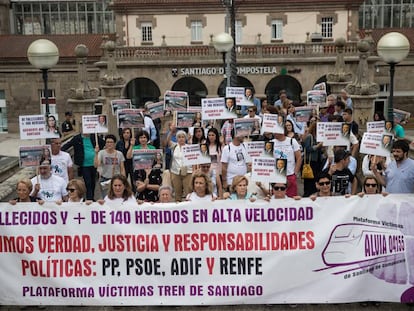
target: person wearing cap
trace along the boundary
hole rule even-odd
[[[67,201],[68,197],[68,193],[66,189],[67,184],[64,179],[59,176],[52,174],[51,165],[50,160],[43,160],[40,164],[39,169],[39,174],[31,179],[33,189],[30,195],[44,201],[51,201],[55,202],[62,201]]]
[[[350,160],[351,155],[347,150],[339,149],[334,152],[334,163],[329,166],[329,168],[324,171],[328,173],[331,177],[332,188],[332,194],[337,195],[356,194],[357,190],[357,180],[348,167]],[[352,187],[349,190],[349,185]]]
[[[65,120],[62,124],[61,126],[63,135],[65,136],[75,132],[74,128],[73,127],[74,123],[72,119],[72,112],[68,112],[65,112]]]

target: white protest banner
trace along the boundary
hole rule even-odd
[[[235,98],[236,102],[237,105],[241,105],[241,103],[245,98],[245,91],[244,87],[226,87],[226,97],[230,97]]]
[[[192,127],[194,123],[196,114],[196,112],[180,111],[174,111],[175,115],[174,119],[176,120],[176,127],[181,128],[185,128]]]
[[[225,98],[219,97],[221,98],[205,98],[201,99],[202,117],[202,121],[206,120],[227,119],[232,119],[237,118],[236,110],[234,109],[231,111],[226,108]]]
[[[385,126],[385,121],[373,121],[371,122],[367,122],[367,132],[370,133],[374,133],[381,134],[384,132]]]
[[[115,116],[117,115],[117,110],[126,109],[130,109],[131,107],[131,100],[129,99],[114,99],[116,100],[111,100],[112,115]]]
[[[392,145],[393,135],[389,134],[385,134],[371,133],[366,132],[363,135],[360,146],[360,153],[362,153],[381,156],[385,157],[389,157]]]
[[[106,121],[106,115],[82,115],[82,132],[86,134],[97,133],[107,133],[108,129]]]
[[[325,90],[312,90],[307,92],[307,105],[313,107],[326,106],[326,99],[327,95]]]
[[[247,137],[251,136],[254,131],[256,131],[254,127],[255,127],[255,120],[257,119],[251,118],[237,118],[239,119],[234,119],[234,128],[235,136],[240,137]],[[254,134],[257,135],[259,134]]]
[[[141,129],[145,127],[145,125],[143,113],[142,109],[122,109],[117,111],[117,127],[120,128],[130,128]]]
[[[19,149],[19,166],[22,167],[32,167],[39,166],[42,160],[47,160],[51,161],[51,146],[49,145],[36,145],[34,146],[20,146]]]
[[[280,117],[276,114],[263,114],[263,119],[261,131],[263,133],[267,132],[272,133],[280,133],[280,134],[284,133],[284,121],[283,116],[280,116]]]
[[[160,101],[158,102],[152,103],[148,103],[146,106],[152,119],[154,120],[155,119],[164,117],[164,101]]]
[[[192,144],[190,145],[183,145],[182,149],[184,160],[185,165],[195,165],[207,163],[211,163],[211,159],[209,155],[208,154],[207,150],[204,150],[204,152],[201,152],[201,148],[199,144]]]
[[[324,142],[325,138],[324,139],[325,133],[325,125],[329,122],[317,122],[317,139],[316,137],[317,142]]]
[[[350,146],[350,128],[349,124],[338,122],[318,122],[318,126],[317,130],[322,127],[321,123],[324,123],[323,128],[323,138],[317,133],[317,142],[323,142],[324,146],[336,145],[339,146]],[[323,139],[319,141],[318,139]]]
[[[315,202],[306,197],[298,201],[291,199],[272,199],[270,203],[259,199],[254,202],[222,200],[159,204],[114,203],[108,202],[104,204],[64,203],[58,207],[53,201],[40,206],[35,202],[16,206],[0,202],[0,255],[2,268],[0,294],[0,305],[129,305],[244,305],[248,304],[343,303],[361,301],[412,302],[414,266],[414,219],[414,194],[398,195],[391,194],[385,197],[380,195],[316,198]]]
[[[47,117],[44,115],[20,115],[19,119],[20,139],[24,140],[25,139],[31,139],[54,138],[59,138],[59,132],[57,128],[56,121],[56,117],[50,114],[50,118],[54,120],[54,126],[49,128],[47,121]]]
[[[164,110],[169,111],[177,111],[175,110],[183,111],[187,111],[187,108],[189,104],[189,100],[188,93],[183,91],[167,91],[164,95]]]
[[[154,167],[156,165],[158,165],[157,168],[160,168],[159,165],[162,164],[162,149],[134,149],[132,155],[133,169],[135,170],[146,169],[150,169]]]
[[[263,155],[265,143],[264,141],[250,141],[248,142],[243,142],[244,145],[246,149],[247,153],[251,158],[255,157],[259,157]]]

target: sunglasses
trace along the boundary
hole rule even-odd
[[[375,188],[373,187],[377,187],[377,184],[367,183],[366,182],[365,186]]]
[[[76,191],[76,189],[74,188],[66,188],[67,191],[71,192],[71,193]]]
[[[281,187],[276,186],[272,188],[274,189],[272,190],[278,191],[282,191],[286,190],[286,187],[285,186],[281,186]]]
[[[327,185],[328,185],[332,182],[328,181],[326,182],[319,182],[318,184],[322,186]]]

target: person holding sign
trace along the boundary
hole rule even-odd
[[[207,175],[200,171],[193,173],[192,180],[192,187],[193,191],[186,196],[186,200],[189,201],[213,201],[217,198],[213,195],[212,188],[212,183],[210,179]]]
[[[25,202],[39,202],[39,204],[43,204],[43,200],[39,200],[35,197],[30,195],[31,191],[32,192],[33,188],[32,181],[31,183],[30,179],[25,178],[18,181],[16,187],[17,198],[14,199],[9,201],[10,205],[15,205],[16,203]]]
[[[39,174],[31,179],[33,189],[30,196],[36,197],[42,200],[52,202],[63,201],[67,201],[68,195],[66,188],[66,183],[64,179],[58,176],[52,174],[51,167],[51,160],[45,160],[40,163],[39,169]]]
[[[223,196],[224,199],[233,200],[248,200],[252,202],[256,201],[256,197],[254,194],[250,193],[247,192],[249,182],[248,181],[247,177],[239,175],[238,175],[233,178],[233,179],[231,187],[231,193],[226,192]]]
[[[181,202],[183,197],[187,197],[187,194],[191,192],[191,184],[192,166],[185,165],[184,156],[182,149],[186,144],[187,135],[184,131],[180,130],[176,132],[177,143],[172,142],[171,139],[172,132],[176,131],[175,130],[175,126],[173,126],[173,131],[170,131],[167,137],[168,146],[171,148],[172,152],[171,169],[170,167],[172,185],[174,189],[175,193],[175,199],[177,202]]]
[[[96,156],[95,154],[94,165],[98,170],[100,174],[100,181],[102,189],[102,196],[106,196],[106,186],[110,181],[113,176],[117,174],[125,175],[125,170],[124,163],[125,159],[122,153],[115,149],[116,138],[113,134],[109,134],[105,136],[105,149],[99,151],[99,146],[95,147]]]

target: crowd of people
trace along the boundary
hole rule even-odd
[[[17,185],[17,198],[10,203],[55,201],[59,204],[63,202],[97,202],[101,204],[112,202],[160,203],[185,201],[244,200],[250,201],[308,197],[315,201],[319,197],[342,195],[344,196],[385,193],[414,193],[414,161],[408,157],[409,143],[404,137],[404,129],[399,125],[385,119],[381,113],[376,112],[372,119],[385,121],[384,132],[390,132],[390,155],[386,157],[371,155],[364,155],[360,166],[359,145],[361,137],[359,125],[352,119],[353,111],[352,99],[343,91],[339,96],[329,95],[326,104],[314,111],[305,125],[296,120],[295,103],[289,99],[286,91],[282,90],[277,101],[273,104],[255,97],[252,89],[247,88],[245,100],[252,103],[237,108],[238,118],[253,118],[258,124],[262,122],[263,114],[276,114],[283,117],[284,133],[260,132],[248,137],[235,135],[234,119],[218,120],[204,127],[200,112],[192,129],[176,127],[173,121],[167,122],[166,132],[158,138],[160,120],[153,120],[146,114],[145,128],[134,132],[130,127],[121,129],[119,141],[113,132],[104,136],[80,133],[76,134],[62,146],[61,138],[48,139],[52,152],[51,157],[42,159],[36,176],[30,180],[20,180]],[[278,169],[286,175],[285,181],[267,184],[252,180],[252,161],[244,144],[245,140],[265,141],[265,151],[276,159],[283,159],[285,164]],[[341,122],[346,126],[350,146],[325,146],[317,140],[317,122]],[[153,168],[135,169],[132,161],[134,150],[146,150],[163,149],[154,160]],[[204,155],[208,155],[212,162],[193,165],[186,163],[182,147],[198,143]],[[303,189],[297,189],[303,163],[309,164],[314,172],[313,178],[304,179]],[[61,127],[72,133],[75,129],[69,125],[71,114],[67,114],[67,119]],[[66,151],[73,147],[73,160]],[[76,179],[73,169],[74,163],[78,167]],[[357,174],[357,167],[361,167],[361,179]],[[95,185],[99,185],[101,191],[95,191]]]

